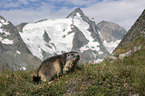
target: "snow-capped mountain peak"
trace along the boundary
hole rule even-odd
[[[8,25],[10,23],[1,16],[0,17],[0,27],[2,27],[4,25]]]
[[[11,35],[9,31],[5,29],[5,26],[9,25],[11,23],[5,19],[1,16],[0,17],[0,33],[2,36],[0,38],[0,42],[1,40],[2,44],[13,44],[14,42],[14,41],[9,39],[8,37]]]
[[[71,51],[71,50],[80,52],[81,57],[81,62],[90,62],[94,63],[102,61],[105,56],[110,55],[107,49],[111,48],[109,49],[115,48],[115,46],[110,46],[118,43],[117,40],[121,40],[119,36],[122,36],[122,33],[120,29],[121,28],[117,29],[118,27],[114,30],[114,24],[104,22],[100,23],[101,27],[96,25],[94,20],[90,19],[86,16],[84,14],[80,8],[77,8],[66,17],[68,18],[60,19],[48,19],[40,20],[36,22],[32,23],[24,23],[20,24],[17,26],[15,26],[10,22],[1,16],[0,17],[0,57],[1,67],[0,68],[5,67],[7,67],[14,70],[25,70],[39,66],[40,62],[39,58],[40,59],[43,60],[51,56],[65,52]],[[108,36],[108,32],[110,32],[109,37],[106,36]],[[121,34],[121,35],[118,35],[118,33]],[[107,41],[111,39],[111,41]],[[115,37],[114,35],[115,32]]]
[[[69,14],[66,18],[71,18],[76,16],[77,15],[81,16],[85,16],[81,9],[80,8],[76,8],[74,11]]]
[[[74,37],[74,32],[69,33],[71,30],[72,19],[49,19],[42,22],[32,23],[28,24],[23,28],[23,32],[20,32],[20,34],[30,50],[32,50],[33,55],[37,56],[39,58],[44,59],[43,56],[43,51],[45,51],[47,53],[52,54],[61,53],[63,51],[67,51],[71,50],[73,35]],[[44,39],[44,34],[50,35],[49,36],[49,42],[45,40]]]
[[[67,18],[61,19],[47,19],[37,22],[33,23],[29,23],[24,26],[22,26],[23,28],[18,27],[18,29],[23,29],[18,31],[22,31],[20,32],[19,32],[23,40],[26,44],[28,47],[30,51],[31,49],[32,54],[36,56],[42,60],[46,58],[55,54],[57,54],[70,51],[73,50],[79,51],[83,60],[81,60],[85,62],[89,61],[94,62],[94,59],[101,59],[108,54],[108,53],[100,40],[99,36],[97,36],[96,32],[91,31],[93,27],[89,27],[92,26],[89,22],[93,22],[88,20],[90,19],[84,15],[82,11],[78,8],[72,12]],[[90,55],[90,56],[88,55],[89,53]]]
[[[107,49],[107,48],[103,45],[107,43],[103,43],[103,37],[101,37],[101,32],[98,28],[94,21],[95,20],[90,19],[86,16],[84,14],[80,8],[77,8],[66,17],[68,18],[60,19],[49,19],[41,20],[37,22],[25,24],[24,23],[17,26],[17,29],[19,29],[19,32],[23,40],[26,44],[29,49],[32,53],[33,55],[41,59],[42,60],[53,55],[61,53],[70,51],[72,50],[80,52],[81,57],[81,61],[86,62],[96,62],[101,61],[104,57],[108,55],[109,53]]]

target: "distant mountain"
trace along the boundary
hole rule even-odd
[[[80,52],[82,62],[93,62],[93,63],[101,61],[105,56],[109,55],[108,48],[106,48],[103,42],[106,40],[101,37],[101,33],[99,29],[95,23],[95,21],[90,19],[86,16],[84,14],[80,8],[77,8],[66,17],[68,18],[60,19],[49,19],[41,20],[37,22],[33,23],[23,23],[17,26],[17,28],[23,40],[26,44],[29,49],[32,53],[33,55],[41,59],[42,60],[53,55],[58,54],[72,50],[74,50]],[[123,36],[124,33],[121,33],[121,36]],[[119,39],[114,39],[114,41],[117,40]],[[117,37],[117,38],[121,39],[118,37]]]
[[[32,68],[35,68],[38,62],[40,65],[40,60],[36,57],[34,57],[25,44],[22,39],[17,29],[12,23],[8,21],[4,18],[1,15],[0,18],[0,72],[1,70],[2,72],[3,68],[7,67],[13,70],[24,70]]]
[[[50,19],[44,20],[37,22],[33,23],[29,23],[24,26],[21,24],[16,27],[20,30],[20,34],[23,40],[26,44],[29,49],[30,49],[34,56],[36,56],[42,60],[53,55],[61,53],[72,50],[76,50],[76,51],[80,52],[81,56],[81,61],[86,62],[97,62],[102,59],[109,54],[109,53],[103,44],[99,35],[98,30],[94,21],[89,19],[88,17],[84,15],[82,11],[78,8],[72,12],[67,18],[63,19]]]
[[[105,21],[101,21],[101,22],[97,24],[97,28],[98,27],[100,31],[100,35],[104,45],[111,54],[113,51],[117,46],[120,42],[127,32],[125,29],[117,24],[110,22]]]
[[[140,16],[136,21],[131,28],[124,37],[117,47],[116,50],[127,45],[131,43],[135,40],[140,36],[145,38],[145,9]]]

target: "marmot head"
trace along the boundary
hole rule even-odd
[[[74,62],[77,62],[80,58],[80,57],[79,53],[74,51],[71,51],[67,53],[66,56],[66,61],[70,60]]]

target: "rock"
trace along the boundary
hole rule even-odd
[[[105,58],[104,59],[105,61],[109,62],[113,62],[118,59],[117,58],[117,57],[113,55],[110,55]]]
[[[129,51],[119,55],[118,57],[119,59],[123,59],[124,57],[129,56],[131,55],[133,51],[131,50]]]

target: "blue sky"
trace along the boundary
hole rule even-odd
[[[1,15],[5,18],[10,21],[15,25],[25,22],[35,22],[42,19],[55,18],[64,18],[76,8],[81,8],[85,15],[91,18],[94,18],[96,23],[98,23],[103,20],[113,22],[118,24],[128,30],[133,24],[142,12],[145,7],[145,0],[0,0],[0,15]]]
[[[20,8],[18,9],[31,8],[38,8],[44,5],[44,4],[48,6],[51,5],[49,6],[53,6],[57,9],[62,8],[60,7],[65,7],[70,8],[79,7],[84,8],[90,6],[95,3],[101,2],[103,0],[90,0],[92,1],[88,0],[0,0],[0,4],[1,2],[0,7],[1,9],[0,10],[7,10],[16,9]]]

